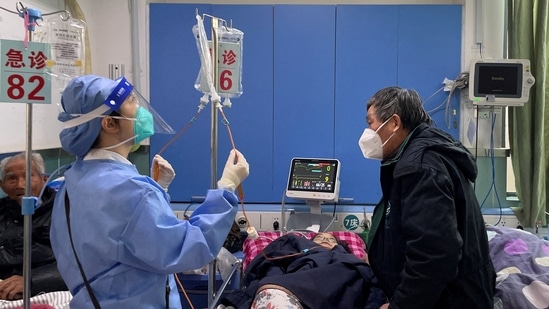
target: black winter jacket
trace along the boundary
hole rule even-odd
[[[445,308],[493,308],[493,296],[495,284],[495,273],[490,256],[485,225],[472,184],[478,174],[474,158],[463,145],[441,130],[422,124],[413,130],[400,148],[395,157],[382,162],[380,174],[383,198],[374,211],[373,225],[368,242],[369,261],[385,293],[390,299],[390,309],[405,308]]]
[[[42,206],[36,209],[32,217],[32,223],[31,282],[31,295],[33,296],[41,292],[47,292],[67,290],[67,288],[57,269],[57,264],[51,247],[49,235],[51,220],[51,215],[55,191],[47,187],[42,198],[43,201]],[[23,272],[24,256],[24,217],[21,213],[21,207],[16,201],[12,200],[8,197],[0,198],[0,279],[6,279],[14,275],[18,275],[22,276]]]

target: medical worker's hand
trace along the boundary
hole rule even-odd
[[[222,176],[218,182],[218,188],[234,191],[249,174],[249,165],[246,160],[243,154],[238,151],[233,149],[230,153],[223,171]]]
[[[169,162],[159,155],[158,154],[154,156],[151,166],[151,177],[153,177],[156,166],[158,166],[158,176],[157,183],[167,192],[168,188],[170,184],[173,180],[175,176],[174,170]]]

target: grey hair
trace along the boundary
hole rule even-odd
[[[2,178],[2,180],[5,176],[5,172],[4,167],[16,159],[24,159],[26,158],[26,154],[27,153],[24,152],[8,157],[5,158],[0,161],[0,167]],[[38,153],[32,153],[32,160],[36,166],[36,167],[41,175],[45,174],[45,164],[42,156]]]
[[[393,86],[384,88],[376,92],[367,102],[367,111],[371,106],[376,109],[375,115],[382,123],[395,114],[399,115],[402,121],[403,127],[406,129],[412,130],[420,124],[425,123],[432,125],[433,121],[424,109],[421,97],[415,90],[402,88],[397,86]]]

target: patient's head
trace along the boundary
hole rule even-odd
[[[338,239],[330,233],[321,232],[314,235],[312,239],[314,242],[330,250],[334,248],[337,245],[341,245],[347,252],[351,253],[351,251],[347,243],[347,242]]]

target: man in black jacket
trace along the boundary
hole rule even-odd
[[[372,225],[367,243],[370,264],[390,302],[380,308],[422,308],[492,308],[495,283],[495,273],[490,256],[485,225],[472,184],[476,180],[477,170],[475,159],[467,149],[448,134],[432,126],[432,120],[424,109],[418,92],[397,87],[390,87],[379,90],[367,103],[367,121],[369,126],[358,141],[364,157],[381,160],[380,180],[383,196],[374,211]]]
[[[24,218],[21,207],[22,199],[25,193],[26,165],[25,153],[6,158],[0,162],[1,172],[0,188],[8,195],[0,200],[0,280],[0,300],[13,300],[22,298],[24,283],[23,277],[24,251]],[[65,285],[58,271],[56,261],[51,246],[49,236],[51,216],[55,191],[47,187],[42,197],[41,207],[37,208],[32,216],[31,296],[44,292],[67,290]],[[46,181],[44,162],[39,154],[33,152],[32,157],[31,188],[32,196],[38,197]]]

